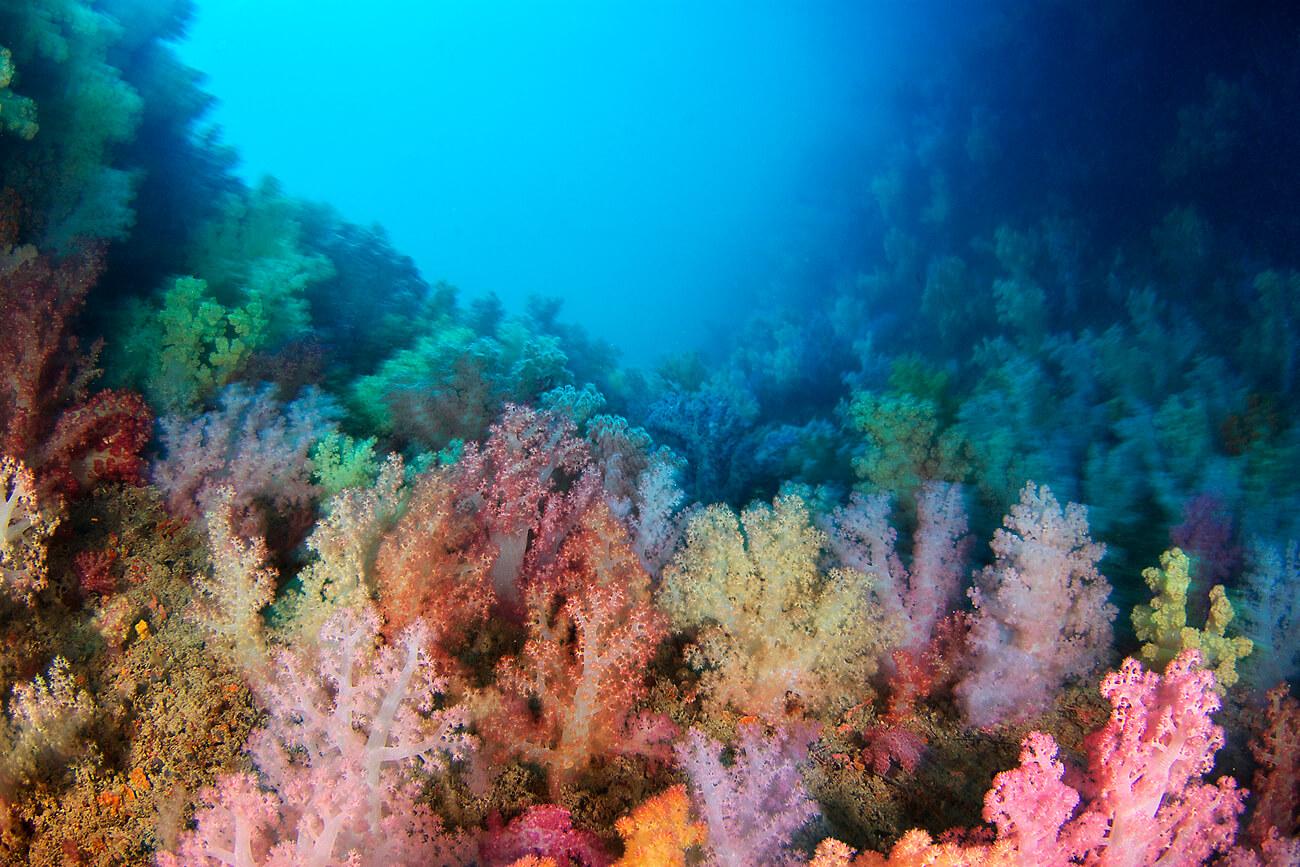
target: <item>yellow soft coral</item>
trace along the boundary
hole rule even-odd
[[[1236,661],[1250,654],[1254,644],[1243,636],[1226,636],[1226,628],[1235,615],[1223,585],[1214,586],[1209,594],[1210,606],[1204,630],[1187,626],[1186,602],[1191,581],[1188,556],[1180,549],[1174,547],[1160,556],[1160,568],[1146,568],[1142,577],[1157,595],[1150,603],[1136,606],[1131,615],[1137,638],[1144,642],[1140,655],[1149,666],[1161,670],[1184,649],[1199,649],[1206,666],[1214,672],[1220,691],[1237,683]]]
[[[1006,841],[988,845],[961,846],[955,843],[936,843],[924,830],[914,829],[904,833],[887,856],[874,852],[864,852],[851,861],[847,860],[846,847],[838,846],[819,847],[810,867],[899,867],[1020,867],[1024,863]]]
[[[870,579],[859,571],[836,569],[823,573],[817,568],[827,537],[812,525],[807,505],[794,495],[747,509],[739,519],[727,506],[713,505],[695,517],[688,527],[686,544],[666,571],[659,601],[680,630],[697,630],[697,640],[690,652],[693,663],[704,672],[703,682],[712,703],[772,719],[780,718],[792,702],[820,712],[837,702],[851,703],[875,669],[889,631],[879,609],[873,613]]]
[[[685,786],[678,784],[643,802],[629,815],[619,819],[614,826],[624,841],[625,851],[623,858],[616,862],[617,867],[679,867],[686,864],[685,849],[703,844],[706,838],[706,826],[702,823],[691,823],[690,818],[690,802]]]

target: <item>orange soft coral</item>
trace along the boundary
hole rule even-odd
[[[380,545],[374,568],[385,634],[394,635],[418,617],[428,624],[432,638],[444,657],[449,656],[453,644],[486,618],[495,597],[487,576],[491,562],[485,537],[471,517],[458,508],[450,470],[436,467],[417,478],[407,511]]]
[[[706,827],[703,823],[690,821],[690,800],[684,785],[678,784],[644,801],[629,815],[619,819],[614,826],[624,841],[625,851],[623,858],[616,862],[617,867],[685,867],[685,849],[704,844],[706,837]]]

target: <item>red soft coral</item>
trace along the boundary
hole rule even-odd
[[[78,495],[101,481],[142,482],[143,461],[140,454],[152,435],[153,418],[142,397],[127,391],[102,391],[87,397],[87,384],[97,373],[92,362],[98,349],[83,357],[71,326],[102,266],[98,250],[79,251],[57,265],[28,247],[0,256],[0,316],[5,321],[6,337],[0,344],[0,452],[26,461],[35,473],[43,494]]]
[[[100,481],[114,481],[142,485],[145,462],[141,454],[153,435],[153,415],[141,396],[133,392],[106,390],[95,394],[87,401],[64,412],[58,421],[53,432],[40,450],[42,473],[48,487],[73,497],[93,487]]]
[[[1256,804],[1249,826],[1249,835],[1253,842],[1261,846],[1274,835],[1297,846],[1295,838],[1300,837],[1300,702],[1290,696],[1288,687],[1283,683],[1267,693],[1266,725],[1250,748],[1258,766],[1254,781]]]
[[[573,828],[569,811],[557,805],[541,805],[532,807],[503,827],[498,816],[490,817],[488,830],[479,843],[479,859],[483,867],[504,867],[528,856],[555,859],[554,863],[587,867],[605,867],[611,860],[601,847],[599,839],[593,833]]]
[[[429,625],[431,637],[444,658],[450,658],[455,646],[466,639],[473,628],[487,618],[495,597],[487,573],[492,559],[485,534],[471,516],[457,508],[453,469],[435,468],[427,471],[415,481],[408,509],[379,547],[375,567],[380,610],[385,619],[385,634],[394,635],[418,617]]]
[[[79,311],[103,264],[97,250],[81,251],[56,265],[30,248],[21,248],[0,258],[0,318],[5,322],[5,339],[0,342],[0,452],[29,461],[55,423],[62,408],[80,398],[90,370],[78,353],[78,342],[71,329],[71,318]]]
[[[649,581],[627,539],[625,531],[601,501],[588,511],[579,529],[566,540],[557,562],[544,579],[533,584],[527,597],[529,637],[520,656],[503,660],[498,670],[498,688],[507,711],[494,736],[503,751],[517,753],[550,769],[553,793],[584,770],[593,755],[616,753],[635,753],[667,758],[666,740],[672,728],[659,718],[634,713],[635,706],[645,693],[644,670],[667,628],[663,617],[650,602]]]
[[[99,550],[79,552],[73,559],[73,569],[78,579],[79,586],[84,594],[107,595],[117,591],[118,581],[113,568],[118,558],[117,552],[113,547]]]

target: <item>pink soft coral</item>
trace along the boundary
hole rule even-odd
[[[1020,767],[998,775],[985,801],[985,818],[998,826],[999,843],[1010,843],[1026,863],[1083,863],[1120,867],[1197,864],[1227,850],[1233,840],[1245,796],[1230,777],[1211,785],[1199,779],[1213,767],[1215,751],[1223,744],[1223,730],[1209,718],[1220,705],[1212,674],[1201,668],[1195,651],[1184,651],[1170,665],[1163,676],[1144,670],[1138,660],[1130,659],[1103,680],[1101,691],[1114,708],[1108,724],[1085,739],[1089,768],[1078,791],[1062,782],[1063,766],[1056,759],[1056,745],[1050,736],[1034,732],[1026,739]]]
[[[310,450],[319,438],[332,429],[333,409],[320,395],[312,391],[285,407],[275,401],[271,385],[255,392],[242,385],[232,385],[223,392],[219,408],[191,420],[172,416],[161,421],[165,457],[154,466],[153,481],[164,491],[170,511],[178,517],[194,520],[210,509],[217,492],[222,487],[233,488],[237,531],[244,536],[265,535],[270,523],[283,529],[290,538],[302,534],[311,524],[320,490],[311,480]],[[257,504],[269,505],[277,521],[269,522]]]
[[[564,533],[599,492],[600,484],[593,471],[587,445],[575,436],[574,424],[561,416],[508,404],[500,421],[492,427],[484,445],[468,444],[455,472],[460,502],[475,514],[485,528],[493,553],[490,575],[492,587],[506,610],[518,613],[522,599],[527,561],[545,560],[559,549]]]
[[[1115,607],[1106,602],[1111,586],[1096,568],[1105,547],[1090,540],[1085,508],[1071,502],[1063,510],[1048,488],[1030,482],[992,541],[995,563],[982,571],[977,586],[968,591],[975,609],[968,638],[973,655],[971,672],[956,686],[957,699],[969,723],[982,727],[1020,720],[1045,710],[1065,680],[1087,675],[1101,666],[1110,650]]]
[[[1078,789],[1065,782],[1067,770],[1057,756],[1057,744],[1050,735],[1032,731],[1023,742],[1020,766],[997,775],[985,799],[984,818],[996,827],[996,839],[990,842],[972,839],[935,843],[923,831],[910,831],[886,858],[870,852],[858,857],[853,865],[1095,865],[1099,867],[1170,867],[1206,863],[1213,855],[1230,851],[1245,796],[1230,777],[1209,785],[1200,778],[1213,767],[1215,751],[1223,744],[1223,730],[1209,718],[1219,706],[1213,675],[1202,668],[1196,651],[1185,651],[1172,662],[1163,676],[1144,670],[1137,660],[1129,659],[1103,679],[1101,692],[1113,705],[1108,724],[1085,739],[1087,766]],[[829,847],[820,864],[849,864],[844,847]],[[1232,865],[1258,864],[1252,853],[1233,850]],[[1283,852],[1273,839],[1273,853]]]
[[[590,832],[573,828],[569,810],[556,805],[540,805],[529,808],[504,827],[497,817],[490,817],[488,830],[479,842],[479,863],[485,867],[505,867],[529,856],[554,859],[553,863],[586,867],[604,867],[612,861],[604,851],[598,838]]]
[[[463,731],[466,720],[460,709],[435,710],[434,703],[445,687],[428,665],[422,624],[415,624],[392,643],[375,648],[380,618],[371,610],[345,609],[325,623],[317,650],[280,653],[275,674],[257,686],[270,714],[267,724],[250,737],[249,750],[262,779],[236,774],[204,794],[195,829],[184,837],[176,854],[159,856],[163,867],[290,865],[304,866],[453,864],[463,860],[462,845],[444,834],[436,817],[418,799],[420,783],[406,771],[415,761],[437,769],[468,755],[473,742]]]

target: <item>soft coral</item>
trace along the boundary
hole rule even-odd
[[[392,643],[376,648],[379,617],[368,609],[344,609],[324,624],[319,648],[280,653],[275,674],[258,685],[269,715],[266,725],[250,737],[249,749],[262,781],[244,775],[226,779],[203,796],[206,805],[196,816],[197,828],[184,837],[177,853],[160,856],[160,865],[299,865],[305,867],[332,865],[453,863],[461,857],[460,843],[442,833],[438,820],[417,798],[420,785],[402,771],[413,760],[439,768],[468,755],[473,741],[463,730],[466,719],[459,709],[434,710],[434,702],[445,686],[431,671],[421,624],[414,624]]]

